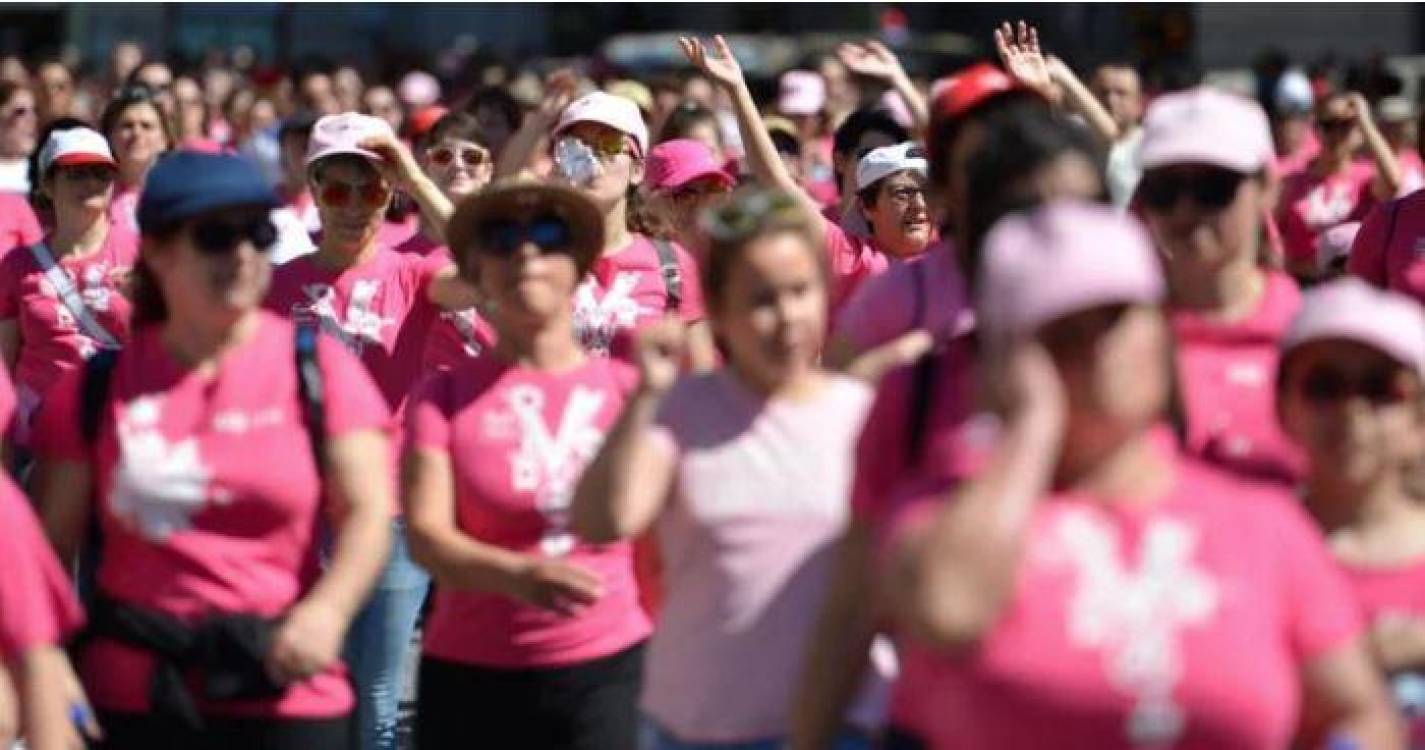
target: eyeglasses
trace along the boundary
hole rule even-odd
[[[249,240],[258,251],[266,251],[276,244],[278,237],[277,228],[265,214],[245,221],[235,222],[214,217],[202,220],[194,224],[191,233],[195,245],[200,252],[212,256],[225,254],[234,250],[243,239]]]
[[[441,167],[448,167],[458,158],[464,166],[472,168],[481,166],[490,160],[489,153],[483,149],[474,147],[467,147],[456,149],[445,147],[439,147],[428,150],[427,155],[432,164]]]
[[[1338,403],[1352,396],[1360,396],[1373,405],[1382,406],[1397,404],[1407,401],[1414,395],[1409,387],[1409,380],[1400,376],[1400,368],[1380,367],[1354,378],[1334,368],[1321,366],[1305,374],[1299,384],[1299,391],[1306,400],[1317,405],[1326,405]]]
[[[551,215],[538,217],[527,222],[508,219],[491,219],[476,227],[475,237],[481,250],[491,255],[502,257],[511,257],[526,243],[533,244],[543,252],[568,250],[573,243],[573,233],[569,223],[560,217]]]
[[[389,198],[390,192],[386,186],[379,182],[369,182],[357,184],[341,182],[328,182],[319,186],[318,198],[323,204],[335,208],[345,208],[358,196],[362,203],[368,207],[374,208],[384,206]]]
[[[1140,183],[1137,193],[1146,207],[1156,211],[1164,212],[1173,208],[1183,194],[1188,194],[1199,207],[1213,211],[1222,210],[1232,203],[1245,176],[1239,173],[1217,167],[1184,171],[1175,170],[1146,175]]]
[[[892,202],[901,207],[909,206],[918,199],[924,201],[924,190],[918,187],[910,186],[900,186],[888,190],[886,194]]]
[[[707,211],[702,218],[703,228],[711,238],[720,242],[738,242],[757,234],[774,221],[794,221],[800,218],[800,207],[794,199],[782,192],[758,191],[734,199],[730,202]]]

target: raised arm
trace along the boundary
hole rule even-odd
[[[1372,187],[1376,199],[1383,201],[1397,197],[1403,182],[1403,173],[1396,155],[1379,130],[1372,115],[1370,106],[1362,94],[1350,93],[1349,100],[1355,117],[1364,137],[1366,147],[1376,166],[1376,177]]]
[[[1052,80],[1058,84],[1063,95],[1065,105],[1083,117],[1092,131],[1104,145],[1112,145],[1123,135],[1119,127],[1103,104],[1085,85],[1068,65],[1056,56],[1049,55],[1047,61]]]
[[[846,67],[855,73],[880,81],[899,94],[909,110],[912,117],[913,132],[922,138],[928,133],[930,117],[929,108],[925,98],[907,75],[897,56],[880,41],[869,40],[861,44],[842,44],[837,48],[836,55]]]
[[[526,116],[521,127],[510,139],[497,158],[494,175],[495,179],[513,176],[530,169],[536,152],[558,122],[558,118],[570,102],[577,87],[577,78],[571,70],[561,69],[551,74],[545,81],[545,93],[540,105]]]
[[[394,185],[404,190],[415,200],[422,214],[443,239],[446,225],[454,211],[453,203],[439,188],[420,167],[410,150],[401,141],[389,136],[376,136],[365,141],[360,145],[382,156],[383,160],[379,167],[388,180]]]

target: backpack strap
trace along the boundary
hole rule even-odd
[[[303,323],[295,326],[295,362],[304,419],[313,455],[320,475],[325,478],[327,466],[325,447],[326,438],[325,397],[324,383],[317,355],[318,330],[315,325]]]
[[[84,364],[84,372],[81,384],[79,417],[81,435],[86,445],[91,447],[96,444],[104,413],[109,401],[113,373],[118,360],[119,350],[105,348],[97,351]]]
[[[659,238],[652,238],[659,259],[660,271],[664,281],[666,296],[665,312],[677,312],[681,309],[682,293],[682,275],[676,252],[669,241]]]

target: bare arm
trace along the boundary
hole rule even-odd
[[[1318,657],[1306,664],[1302,674],[1303,690],[1303,738],[1305,747],[1324,747],[1330,738],[1347,738],[1355,743],[1349,746],[1370,750],[1396,750],[1405,747],[1404,733],[1380,675],[1371,662],[1362,642],[1358,640]]]
[[[844,44],[837,48],[837,56],[847,68],[858,74],[879,80],[897,93],[905,103],[911,115],[913,132],[924,138],[928,132],[930,120],[929,106],[925,98],[910,79],[896,55],[881,42],[874,40],[869,40],[861,44]]]
[[[47,537],[62,565],[73,567],[87,530],[91,511],[92,474],[90,464],[84,461],[55,461],[42,458],[35,465],[33,495],[37,505],[37,511]]]
[[[1051,55],[1046,58],[1052,80],[1059,85],[1069,108],[1084,117],[1090,128],[1103,144],[1112,145],[1123,135],[1118,126],[1102,103],[1091,92],[1067,64],[1057,57]]]
[[[1403,182],[1403,171],[1395,154],[1374,121],[1369,104],[1360,93],[1351,93],[1350,98],[1356,119],[1364,137],[1366,148],[1375,163],[1377,170],[1372,189],[1376,198],[1383,201],[1397,197]]]
[[[545,84],[545,96],[540,105],[526,116],[520,128],[510,139],[497,158],[494,176],[499,179],[516,175],[530,168],[536,153],[557,122],[560,115],[572,98],[577,82],[573,72],[561,69],[550,75]]]
[[[89,737],[99,739],[101,735],[64,651],[56,646],[42,646],[31,649],[17,659],[15,672],[21,707],[21,720],[27,748],[31,750],[82,750],[86,745],[70,719],[71,704],[84,706],[88,718],[85,729]]]
[[[361,145],[382,156],[384,161],[378,165],[384,175],[395,185],[405,190],[417,204],[421,212],[439,236],[443,238],[446,226],[454,210],[453,203],[439,188],[420,167],[410,150],[400,141],[388,136],[377,136],[364,141]]]

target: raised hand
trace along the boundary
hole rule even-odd
[[[721,35],[716,35],[714,39],[715,52],[711,54],[701,40],[695,37],[680,37],[678,41],[680,47],[691,63],[698,69],[721,87],[728,89],[736,88],[744,83],[743,72],[730,47]]]
[[[637,359],[642,379],[641,386],[645,392],[660,394],[666,392],[677,380],[686,347],[686,328],[682,321],[670,317],[647,327],[640,334],[638,340]]]
[[[845,66],[854,73],[883,81],[890,81],[905,75],[903,67],[894,53],[879,41],[869,40],[862,44],[844,43],[836,48],[836,55]]]
[[[1347,96],[1352,115],[1357,122],[1363,125],[1367,123],[1373,122],[1372,110],[1370,105],[1362,93],[1356,92],[1351,92]]]
[[[369,137],[362,141],[359,146],[382,157],[382,161],[377,164],[378,170],[395,186],[408,190],[419,179],[423,178],[424,174],[410,150],[398,139],[391,135],[383,134]]]
[[[554,124],[573,98],[578,86],[578,78],[571,69],[563,68],[552,72],[544,81],[544,96],[534,113],[541,123]]]
[[[1050,70],[1040,46],[1036,28],[1021,20],[1016,28],[1006,21],[994,33],[996,49],[1007,72],[1022,84],[1047,95],[1051,93],[1053,86]]]

